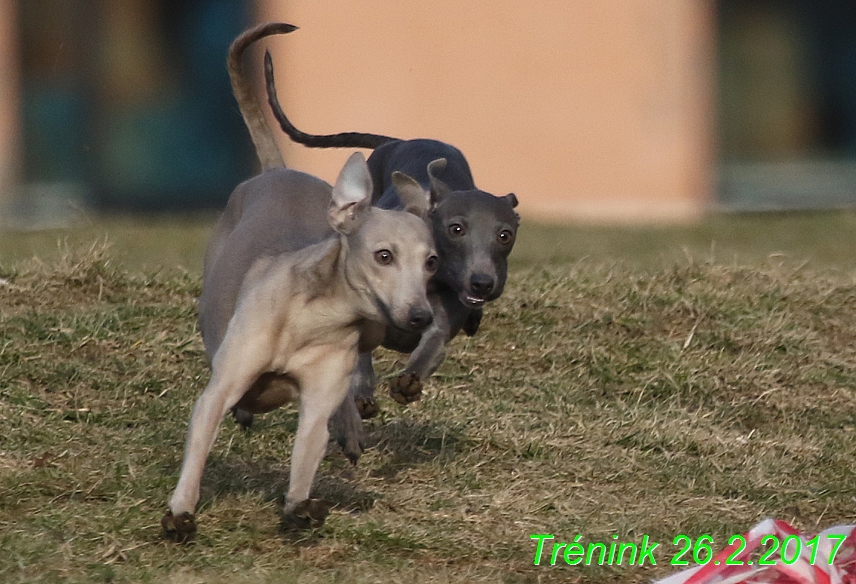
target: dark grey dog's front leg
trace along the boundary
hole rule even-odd
[[[331,432],[350,461],[355,465],[364,450],[364,431],[362,419],[374,416],[378,410],[374,399],[375,379],[371,358],[371,352],[359,354],[357,362],[351,374],[348,394],[338,408],[331,417],[329,425]]]
[[[394,400],[403,405],[419,400],[422,393],[422,381],[434,373],[445,358],[445,346],[449,339],[449,328],[446,318],[437,318],[438,314],[435,310],[435,323],[424,333],[417,347],[411,355],[405,370],[390,381],[390,395]]]
[[[357,362],[351,376],[351,382],[349,395],[353,398],[360,416],[363,419],[373,418],[378,412],[378,407],[374,397],[376,382],[376,377],[373,368],[371,352],[359,353]]]

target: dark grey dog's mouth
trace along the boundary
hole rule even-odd
[[[459,298],[463,304],[471,308],[480,308],[486,303],[487,299],[482,297],[475,296],[465,291],[460,294]]]

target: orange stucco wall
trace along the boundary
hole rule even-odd
[[[265,41],[273,53],[281,102],[299,129],[314,133],[365,131],[405,138],[430,137],[456,144],[467,156],[478,186],[495,194],[517,193],[522,216],[548,220],[585,219],[630,221],[681,220],[698,216],[712,199],[712,134],[713,8],[710,0],[467,0],[434,0],[427,2],[376,0],[258,0],[257,20],[284,20],[301,28],[288,36]],[[292,144],[284,136],[281,142],[288,165],[332,181],[350,152],[313,150]]]

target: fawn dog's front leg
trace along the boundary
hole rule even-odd
[[[329,437],[328,422],[333,412],[337,409],[348,393],[349,375],[356,359],[356,348],[327,346],[317,358],[296,372],[300,385],[300,403],[298,427],[292,456],[289,488],[282,517],[285,526],[316,527],[323,524],[331,505],[325,502],[309,498],[314,476],[325,453]]]

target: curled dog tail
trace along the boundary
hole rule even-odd
[[[292,124],[283,111],[278,101],[274,78],[272,60],[270,53],[266,51],[264,59],[264,67],[268,102],[282,130],[294,141],[309,147],[324,148],[362,148],[373,149],[387,142],[396,140],[396,138],[375,134],[356,132],[346,132],[329,135],[315,135],[305,133],[299,130]]]
[[[285,23],[267,23],[252,28],[239,35],[231,44],[227,59],[227,67],[234,95],[257,152],[258,157],[264,170],[285,167],[282,156],[271,130],[263,114],[259,100],[253,90],[252,84],[247,80],[242,63],[242,58],[246,49],[257,40],[275,34],[286,34],[294,31],[298,27]]]

